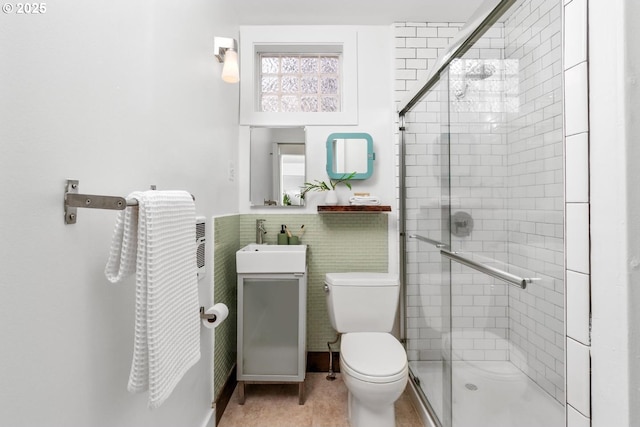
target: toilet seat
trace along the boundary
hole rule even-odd
[[[406,378],[408,370],[408,364],[405,350],[398,340],[389,333],[377,332],[357,332],[342,335],[340,348],[341,370],[354,378],[371,383],[385,383],[394,382]]]

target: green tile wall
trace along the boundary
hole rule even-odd
[[[333,213],[331,214],[300,214],[240,215],[240,242],[241,246],[255,241],[255,219],[260,218],[266,219],[265,224],[268,232],[265,237],[266,243],[275,244],[281,224],[286,224],[293,233],[297,234],[304,223],[305,232],[300,241],[308,247],[307,351],[326,351],[328,341],[334,340],[335,332],[329,322],[323,289],[324,277],[327,272],[365,271],[370,272],[388,272],[388,216],[384,214]]]
[[[237,284],[235,268],[235,252],[244,245],[255,241],[255,220],[261,218],[266,220],[265,224],[268,232],[265,237],[266,243],[275,244],[281,224],[286,224],[296,235],[304,223],[306,230],[300,241],[308,246],[307,351],[327,351],[326,342],[335,339],[335,332],[329,323],[323,289],[324,275],[328,272],[364,271],[373,272],[388,272],[388,217],[384,214],[300,214],[238,215],[214,218],[214,301],[227,303],[230,313],[228,319],[215,330],[214,365],[214,397],[218,397],[236,361],[237,313]]]
[[[224,302],[229,307],[229,315],[226,321],[221,324],[215,330],[214,359],[214,400],[218,397],[230,372],[236,361],[237,297],[235,253],[241,247],[239,237],[240,215],[213,218],[214,239],[213,246],[214,284],[214,302]]]

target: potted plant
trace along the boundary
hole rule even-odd
[[[301,187],[301,199],[305,199],[306,194],[311,191],[326,192],[325,201],[325,205],[336,205],[338,201],[336,192],[335,191],[336,187],[341,183],[348,187],[351,191],[351,185],[350,181],[356,173],[355,171],[350,174],[344,174],[338,179],[329,179],[328,184],[324,181],[314,180],[314,182],[305,182],[303,187]]]

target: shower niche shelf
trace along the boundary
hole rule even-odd
[[[372,206],[368,205],[319,205],[316,212],[321,213],[376,213],[391,212],[391,207],[388,205],[376,205]]]

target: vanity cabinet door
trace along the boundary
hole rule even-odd
[[[256,381],[299,381],[304,378],[304,364],[306,323],[302,316],[306,317],[306,287],[302,286],[302,278],[291,275],[290,277],[269,278],[241,276],[239,282],[239,334],[238,350],[239,380]]]

